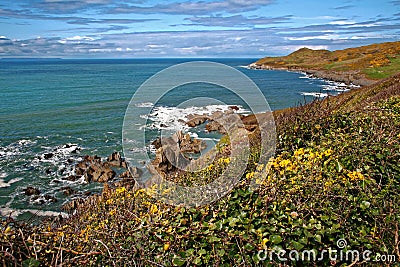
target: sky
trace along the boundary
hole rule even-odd
[[[13,0],[0,2],[0,57],[51,57],[74,58],[142,58],[183,57],[189,58],[222,57],[239,57],[254,58],[269,56],[285,55],[303,47],[334,50],[370,44],[399,40],[400,32],[400,0],[302,0],[198,0],[194,1],[180,0],[168,0],[162,1],[142,0]]]

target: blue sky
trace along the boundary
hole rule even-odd
[[[53,57],[76,58],[127,58],[150,57],[261,57],[269,55],[284,55],[303,47],[334,50],[380,42],[398,41],[400,34],[400,0],[352,0],[330,1],[262,0],[205,0],[197,1],[175,0],[158,1],[148,0],[14,0],[10,3],[0,3],[0,57]]]

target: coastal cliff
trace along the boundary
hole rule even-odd
[[[354,84],[363,86],[372,84],[380,79],[385,78],[397,73],[400,68],[400,42],[387,42],[389,43],[376,44],[354,48],[333,51],[323,50],[314,50],[307,48],[302,48],[286,56],[278,57],[265,57],[249,65],[249,67],[254,69],[277,70],[299,71],[307,73],[319,78]]]

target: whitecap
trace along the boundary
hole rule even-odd
[[[7,207],[2,207],[0,210],[0,214],[5,217],[12,216],[10,217],[15,218],[24,213],[30,213],[34,215],[41,216],[56,217],[61,215],[63,218],[67,218],[69,216],[67,213],[63,212],[51,211],[47,211],[32,209],[24,209],[18,210],[20,209],[14,209]]]
[[[138,107],[149,108],[154,106],[154,104],[150,102],[141,102],[143,103],[139,103],[134,106]]]
[[[12,179],[7,182],[3,179],[0,179],[0,188],[4,188],[9,187],[14,183],[18,182],[19,181],[24,179],[22,178],[14,178]],[[7,176],[2,176],[4,177],[0,177],[3,178]]]
[[[312,96],[320,98],[323,98],[328,96],[330,95],[326,93],[314,92],[301,92],[301,95],[308,96]]]
[[[152,122],[145,127],[149,129],[168,130],[172,130],[176,131],[181,130],[186,132],[190,128],[185,123],[190,115],[196,114],[203,115],[211,115],[218,111],[223,112],[230,109],[230,105],[210,105],[206,106],[198,107],[193,106],[184,108],[176,107],[171,107],[165,106],[155,107],[150,114],[146,115],[141,115],[141,117]],[[240,108],[234,113],[242,114],[246,114],[250,112],[239,105],[236,107]]]

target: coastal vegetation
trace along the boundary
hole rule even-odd
[[[49,219],[38,225],[15,221],[11,218],[3,218],[0,227],[0,262],[6,266],[102,265],[107,266],[276,266],[283,263],[273,251],[312,251],[322,259],[318,260],[291,261],[286,255],[288,265],[330,266],[335,264],[350,266],[367,263],[364,259],[348,258],[339,260],[321,256],[322,251],[330,249],[341,249],[345,252],[356,250],[360,252],[371,250],[370,261],[379,260],[380,255],[393,255],[395,260],[400,261],[399,225],[400,221],[400,92],[400,75],[396,74],[370,85],[305,105],[274,112],[277,131],[277,144],[275,156],[263,164],[257,164],[260,153],[257,129],[249,136],[251,145],[251,159],[238,185],[228,194],[214,203],[200,207],[170,206],[151,197],[153,188],[145,189],[120,187],[112,188],[106,183],[102,194],[85,202],[67,219]],[[298,66],[303,59],[301,66],[327,68],[344,71],[353,70],[365,71],[369,78],[382,78],[397,71],[393,64],[398,64],[398,45],[384,44],[384,49],[379,45],[370,46],[372,56],[362,61],[357,48],[340,53],[304,49],[287,57],[285,62],[275,66]],[[212,181],[232,160],[229,153],[230,139],[224,136],[216,146],[219,153],[214,163],[195,176],[183,174],[176,179],[181,183],[196,183],[203,176]],[[373,69],[384,72],[381,77],[367,72]],[[338,248],[338,240],[346,241]],[[378,265],[389,264],[393,262],[379,262]],[[382,53],[389,61],[379,57]],[[243,120],[251,120],[253,114]],[[268,60],[262,64],[271,64]]]
[[[359,47],[333,51],[323,50],[314,50],[307,48],[303,48],[288,55],[281,57],[266,57],[255,62],[255,65],[271,68],[278,68],[297,69],[307,71],[314,70],[338,73],[345,75],[351,74],[355,76],[359,75],[366,79],[375,80],[386,78],[397,73],[400,68],[400,42],[389,42],[387,43],[375,44]]]

